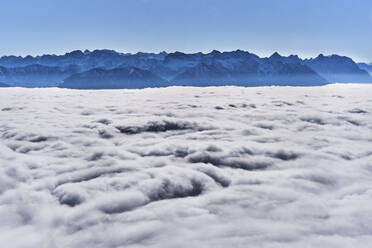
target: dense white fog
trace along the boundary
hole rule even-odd
[[[321,87],[210,87],[206,88],[174,87],[156,89],[83,91],[62,89],[32,89],[14,88],[0,89],[0,246],[9,248],[124,247],[180,247],[294,247],[372,247],[372,85],[335,84]]]

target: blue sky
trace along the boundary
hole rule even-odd
[[[297,54],[303,57],[314,57],[320,53],[329,54],[337,53],[352,57],[357,61],[372,61],[372,0],[366,0],[12,0],[2,0],[0,10],[0,55],[35,55],[49,53],[61,54],[76,49],[114,49],[121,52],[158,52],[163,51],[208,52],[214,49],[225,51],[240,49],[247,50],[266,57],[276,51],[284,55]]]

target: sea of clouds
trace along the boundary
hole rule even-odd
[[[372,85],[336,84],[319,87],[210,87],[206,88],[174,87],[156,89],[83,91],[62,89],[33,89],[9,88],[0,90],[0,246],[9,248],[124,247],[204,247],[371,247],[372,241]]]

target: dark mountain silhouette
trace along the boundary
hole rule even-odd
[[[350,58],[336,55],[328,56],[320,55],[315,58],[303,60],[294,54],[286,57],[276,53],[267,58],[261,58],[254,54],[240,50],[229,52],[220,52],[215,50],[209,53],[198,53],[188,54],[180,52],[168,53],[164,52],[158,53],[142,53],[130,54],[120,53],[110,50],[81,51],[77,50],[61,55],[25,56],[27,57],[5,56],[0,58],[0,82],[16,86],[35,87],[46,87],[60,85],[62,87],[81,88],[137,88],[173,85],[192,85],[197,86],[220,85],[240,85],[245,86],[268,85],[302,85],[307,86],[338,82],[372,82],[372,78],[368,73],[369,68],[367,64],[357,64]]]
[[[0,87],[9,87],[11,86],[0,82]]]
[[[222,85],[226,85],[230,83],[236,83],[236,79],[232,75],[231,71],[219,64],[218,63],[208,64],[202,62],[186,70],[182,73],[175,77],[172,82],[177,85],[197,86]]]
[[[306,86],[319,85],[323,85],[328,83],[329,81],[320,75],[312,69],[303,63],[297,62],[298,58],[297,56],[284,57],[273,59],[272,56],[268,59],[264,60],[264,63],[260,64],[260,71],[262,83],[266,85],[298,85]]]
[[[72,65],[66,68],[45,66],[37,64],[34,64],[23,67],[18,67],[10,68],[0,67],[0,80],[5,83],[16,86],[29,87],[46,87],[57,86],[63,79],[72,74],[76,73],[79,70]]]
[[[140,69],[133,67],[128,67],[124,68],[118,68],[110,70],[100,69],[101,68],[91,70],[73,75],[64,80],[65,81],[59,86],[63,88],[86,89],[109,89],[130,88],[128,89],[151,87],[159,87],[167,85],[167,81],[161,78],[149,71]]]
[[[237,61],[235,56],[228,55],[222,60],[215,58],[208,60],[210,63],[205,62],[198,64],[175,77],[172,82],[176,84],[200,86],[213,85],[225,85],[230,84],[246,86],[273,85],[321,85],[329,82],[323,78],[310,68],[304,64],[289,60],[295,59],[295,57],[283,57],[275,54],[269,58],[263,59],[247,54],[241,54],[241,61]],[[221,58],[222,55],[217,56]]]
[[[305,60],[303,63],[307,65],[330,82],[361,82],[363,83],[368,82],[372,82],[371,76],[364,70],[360,69],[358,65],[351,59],[347,57],[338,55],[326,56],[320,54],[319,56],[313,59]]]

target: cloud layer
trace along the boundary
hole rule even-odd
[[[0,243],[8,247],[22,248],[37,247],[260,247],[368,247],[372,240],[372,100],[372,86],[335,84],[321,87],[259,87],[255,88],[223,87],[194,88],[190,87],[174,87],[158,89],[103,91],[80,91],[60,89],[30,89],[12,88],[0,90]]]

